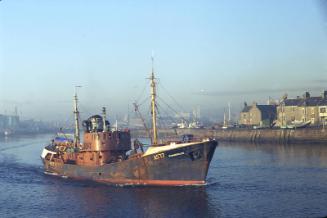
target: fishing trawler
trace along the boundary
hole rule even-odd
[[[145,151],[142,144],[137,140],[135,140],[132,147],[130,130],[126,130],[111,129],[109,121],[106,118],[106,108],[102,109],[102,116],[98,115],[92,116],[83,122],[84,132],[83,143],[80,139],[78,100],[76,92],[74,98],[75,130],[73,139],[63,136],[54,139],[42,151],[41,158],[44,164],[45,173],[65,177],[76,179],[91,180],[116,185],[142,185],[167,186],[202,185],[206,183],[206,178],[211,160],[218,144],[216,140],[210,138],[194,141],[191,136],[186,137],[181,141],[175,141],[167,143],[159,142],[157,130],[156,91],[156,80],[153,70],[150,78],[151,84],[151,111],[152,117],[151,146]]]

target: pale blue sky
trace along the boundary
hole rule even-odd
[[[127,105],[137,98],[145,84],[145,80],[151,68],[150,56],[153,50],[155,55],[155,68],[160,81],[166,89],[188,109],[198,105],[204,110],[208,109],[213,110],[223,107],[230,101],[238,107],[245,101],[263,101],[270,96],[277,98],[289,90],[300,90],[289,95],[300,95],[307,89],[318,95],[322,88],[327,86],[327,26],[317,2],[308,0],[251,1],[120,1],[8,0],[1,0],[0,5],[0,112],[13,110],[14,105],[18,106],[25,116],[40,119],[60,118],[71,110],[70,101],[73,95],[74,85],[82,85],[80,92],[81,103],[90,111],[105,105],[115,113],[122,113],[127,110]],[[248,93],[259,91],[257,95]]]

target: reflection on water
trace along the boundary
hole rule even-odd
[[[61,204],[62,199],[67,195],[70,197],[66,200],[76,209],[72,212],[72,215],[76,215],[76,211],[86,216],[101,215],[120,217],[204,217],[217,217],[219,211],[216,205],[210,205],[208,202],[207,193],[205,188],[168,188],[146,187],[116,187],[103,185],[99,185],[90,183],[86,187],[84,186],[77,188],[78,184],[74,184],[74,188],[67,187],[63,188],[59,186],[51,188],[48,192],[50,193],[58,193],[54,201]]]
[[[227,144],[221,143],[216,151],[208,177],[208,185],[199,187],[120,187],[104,185],[91,182],[79,181],[44,175],[42,165],[39,156],[44,145],[49,142],[51,135],[39,135],[41,136],[0,139],[0,206],[0,213],[1,217],[23,216],[28,217],[242,217],[319,217],[327,215],[327,153],[327,145],[283,145]]]
[[[265,152],[270,156],[276,156],[277,159],[274,161],[278,161],[280,164],[289,165],[294,164],[296,165],[309,164],[313,161],[313,165],[319,165],[322,167],[327,167],[327,145],[323,144],[301,144],[285,145],[263,144],[265,145],[259,144],[240,144],[244,150],[245,149],[260,151]]]

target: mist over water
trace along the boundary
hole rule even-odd
[[[327,215],[327,145],[274,145],[228,144],[221,143],[216,150],[209,172],[207,185],[198,187],[119,187],[100,184],[92,182],[80,181],[45,175],[40,158],[42,147],[48,143],[52,135],[41,135],[32,137],[0,138],[0,217],[155,217],[321,217]]]

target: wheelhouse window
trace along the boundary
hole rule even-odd
[[[49,153],[45,156],[45,160],[50,160],[52,155],[53,154]]]

